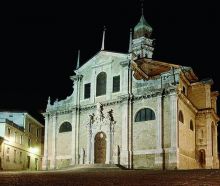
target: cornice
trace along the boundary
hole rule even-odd
[[[207,114],[211,115],[215,120],[217,123],[220,119],[219,116],[216,114],[213,108],[206,108],[204,109],[200,109],[197,114],[198,116],[202,117],[204,114],[207,118]]]

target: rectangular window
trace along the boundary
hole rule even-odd
[[[84,85],[84,99],[90,98],[90,93],[91,85],[92,84],[88,83]]]
[[[28,147],[32,146],[31,145],[31,139],[29,137],[28,142]]]
[[[183,94],[186,95],[186,89],[184,85],[183,88]]]
[[[31,132],[31,123],[29,123],[28,126],[28,132]]]
[[[119,92],[120,90],[120,76],[114,76],[113,79],[113,92]]]
[[[21,134],[20,139],[20,144],[23,144],[23,136]]]
[[[11,131],[10,127],[9,129],[8,127],[8,137],[10,137]]]
[[[8,146],[7,149],[6,153],[9,154],[10,150],[10,148]]]
[[[39,137],[39,129],[37,127],[36,132],[36,137]]]
[[[14,150],[14,161],[16,164],[16,150]]]
[[[14,135],[14,142],[16,143],[17,142],[16,137],[17,139],[17,132],[15,132]]]
[[[20,157],[19,155],[20,163],[22,163],[22,152],[20,152]]]

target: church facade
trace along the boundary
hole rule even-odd
[[[217,148],[217,123],[219,119],[216,113],[216,103],[218,92],[210,90],[214,81],[208,79],[199,81],[192,68],[153,60],[152,58],[154,41],[151,37],[152,29],[143,16],[130,34],[129,53],[122,53],[112,52],[104,49],[105,30],[103,34],[103,41],[101,50],[83,65],[79,67],[79,57],[74,76],[70,76],[73,83],[73,94],[63,100],[52,103],[49,98],[45,114],[45,136],[43,169],[57,169],[71,165],[86,164],[117,164],[127,168],[166,169],[218,168],[219,164]]]

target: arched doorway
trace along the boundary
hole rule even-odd
[[[200,150],[199,151],[199,162],[201,167],[204,168],[205,168],[206,162],[205,151],[206,150],[202,149]]]
[[[101,132],[100,132],[96,134],[95,138],[94,153],[94,163],[105,164],[106,158],[106,137],[105,133]]]

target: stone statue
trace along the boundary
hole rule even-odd
[[[107,112],[106,119],[110,121],[113,121],[113,115],[112,117],[113,110],[111,108],[111,110]]]
[[[80,164],[84,164],[85,154],[84,148],[81,148],[80,151]]]
[[[100,123],[103,119],[103,115],[102,110],[103,112],[103,107],[101,103],[97,103],[97,107],[96,116],[96,121],[97,119]]]
[[[51,100],[49,95],[48,100],[48,105],[51,105]]]
[[[95,116],[93,112],[90,116],[89,114],[90,122],[90,124],[94,123],[94,116]]]

